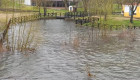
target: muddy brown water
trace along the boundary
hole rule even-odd
[[[0,56],[0,80],[139,80],[140,78],[140,31],[139,29],[135,30],[125,30],[127,29],[119,30],[112,30],[114,31],[106,30],[100,30],[93,28],[76,26],[74,22],[70,21],[60,20],[39,20],[41,21],[37,21],[31,22],[36,25],[35,27],[41,26],[40,31],[41,35],[38,35],[39,37],[42,36],[41,43],[38,43],[39,45],[36,51],[32,54],[24,55],[17,51],[14,54],[10,52],[1,53]]]

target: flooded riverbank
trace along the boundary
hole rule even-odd
[[[6,52],[2,54],[0,54],[0,79],[3,80],[7,79],[28,80],[138,80],[140,77],[140,53],[139,55],[140,49],[140,30],[126,30],[128,29],[109,31],[111,30],[99,30],[94,28],[88,27],[84,27],[76,26],[74,22],[70,21],[60,20],[42,20],[38,21],[31,22],[36,26],[33,27],[37,27],[42,26],[39,30],[40,34],[38,34],[36,40],[40,38],[41,35],[42,39],[40,39],[40,43],[38,43],[38,46],[32,55],[30,52],[28,55],[22,54],[20,52],[16,51],[15,50],[14,54],[10,52]],[[26,23],[26,27],[28,27],[30,23]]]

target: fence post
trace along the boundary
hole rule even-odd
[[[66,11],[64,14],[64,17],[66,17]]]
[[[77,20],[75,20],[76,25],[77,24]]]
[[[55,13],[55,17],[57,17],[57,13]]]
[[[81,25],[83,25],[83,21],[81,19],[80,21]]]
[[[98,23],[98,30],[100,26],[100,23]]]
[[[23,22],[22,15],[21,17],[21,24]]]
[[[81,16],[81,11],[80,13],[80,18]]]
[[[134,26],[134,29],[136,29],[136,26]]]
[[[76,12],[76,17],[78,17],[78,12]]]
[[[76,15],[74,11],[74,21],[75,19],[75,15]]]
[[[60,16],[61,18],[61,14],[60,12]]]

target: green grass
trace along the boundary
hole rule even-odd
[[[79,12],[82,11],[83,13],[84,9],[85,8],[77,8],[78,13]]]
[[[119,20],[113,19],[109,19],[106,21],[103,20],[103,17],[101,20],[96,23],[98,23],[110,25],[118,25],[131,26],[135,26],[140,27],[140,20],[134,20],[132,25],[129,20],[130,19],[126,20]],[[92,23],[84,23],[86,24],[82,24],[85,26],[92,26]],[[96,26],[97,26],[97,24],[93,24]],[[83,17],[79,18],[79,19],[83,19],[81,18]]]
[[[48,14],[49,13],[54,13],[52,12],[57,13],[63,13],[68,12],[68,10],[62,9],[47,9]],[[42,12],[43,14],[43,11]]]
[[[57,13],[63,13],[68,12],[68,10],[62,9],[53,9],[47,8],[47,12],[50,13],[54,13],[52,12]],[[26,7],[22,8],[22,10],[26,10],[39,11],[39,8],[35,6],[24,6]],[[40,7],[40,12],[43,13],[44,13],[44,11],[43,7]]]
[[[103,21],[104,24],[115,25],[123,25],[128,26],[132,24],[130,22],[129,20],[116,20],[110,19],[106,21]],[[134,26],[140,26],[140,21],[138,20],[134,20],[133,24],[132,25]]]

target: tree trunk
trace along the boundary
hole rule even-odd
[[[0,8],[1,6],[2,1],[0,0]]]
[[[46,8],[46,4],[48,3],[44,2],[43,4],[44,16],[45,18],[46,15],[46,10],[47,12]]]
[[[130,23],[133,23],[133,14],[131,12]]]
[[[44,7],[44,16],[46,16],[46,7]]]
[[[130,23],[133,23],[133,16],[135,11],[134,10],[134,6],[132,4],[131,10],[131,14],[130,17],[131,15],[130,19]]]
[[[84,12],[87,12],[88,8],[88,6],[89,0],[82,0],[84,9]]]
[[[107,13],[105,13],[104,15],[104,19],[106,22],[107,18]]]
[[[84,12],[87,12],[87,6],[84,7]]]
[[[120,9],[120,4],[118,2],[118,9]]]
[[[65,0],[64,1],[65,9],[67,10],[68,7],[67,2],[69,1]]]

